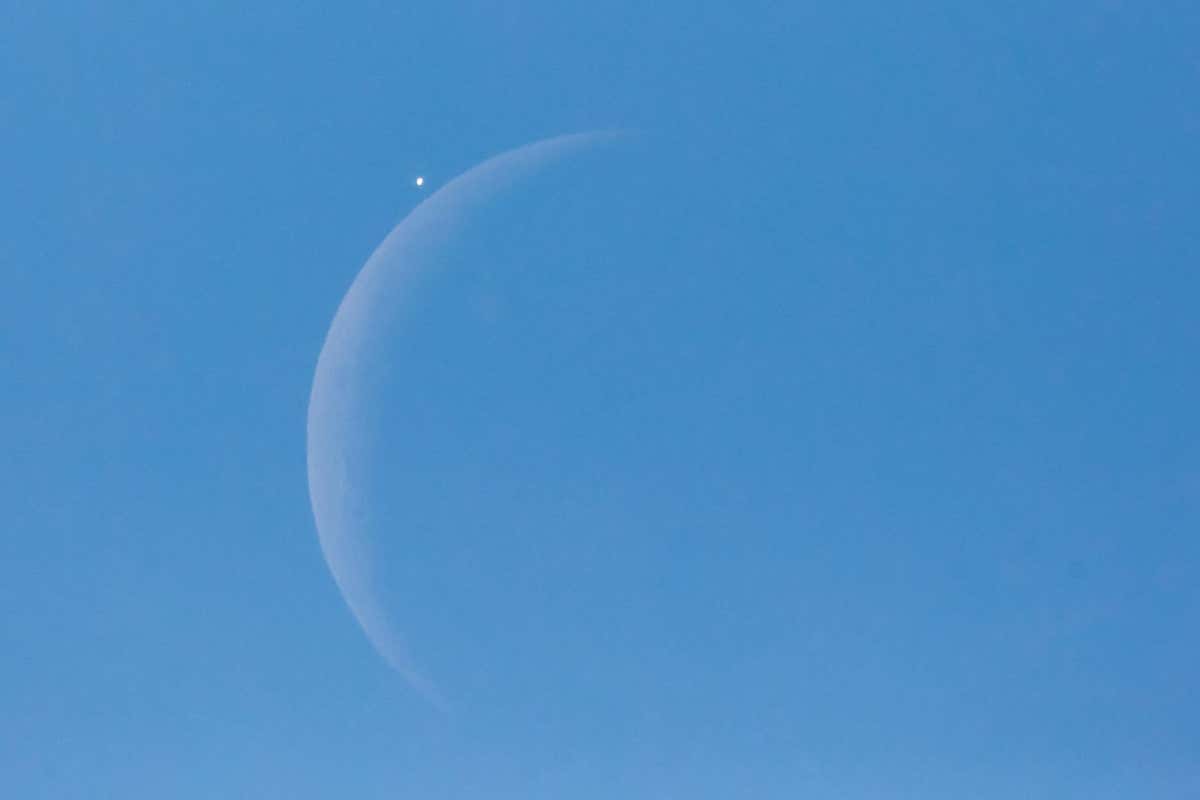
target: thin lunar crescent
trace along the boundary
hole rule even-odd
[[[336,312],[317,361],[307,416],[307,461],[310,498],[322,553],[345,601],[372,644],[387,662],[428,698],[440,705],[440,696],[433,684],[417,667],[393,621],[384,608],[367,530],[370,508],[364,485],[369,460],[371,407],[367,389],[371,376],[384,367],[372,359],[372,349],[411,281],[419,272],[437,265],[430,263],[435,246],[452,238],[459,224],[467,215],[519,179],[565,157],[615,136],[609,133],[581,133],[538,141],[493,157],[448,182],[419,205],[391,231],[362,267]]]

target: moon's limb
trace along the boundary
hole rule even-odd
[[[368,537],[369,508],[365,494],[370,444],[370,403],[365,390],[378,364],[372,361],[370,347],[412,278],[427,265],[434,248],[450,239],[465,216],[515,181],[573,153],[619,135],[594,131],[546,139],[497,155],[453,179],[419,205],[391,231],[362,267],[336,312],[317,361],[307,416],[307,461],[310,498],[322,553],[345,601],[373,646],[393,668],[435,704],[443,705],[434,684],[421,673],[381,602],[378,576]]]

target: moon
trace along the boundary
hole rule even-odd
[[[621,135],[608,132],[590,132],[543,139],[492,157],[453,179],[421,203],[389,233],[363,266],[338,307],[317,361],[307,414],[307,465],[310,499],[322,554],[345,602],[375,650],[416,689],[437,705],[445,705],[436,686],[420,669],[381,598],[381,578],[370,538],[372,510],[367,488],[373,445],[373,421],[380,410],[372,406],[370,389],[377,376],[389,367],[378,353],[387,328],[422,273],[436,267],[438,247],[452,240],[466,219],[509,188],[550,165]]]

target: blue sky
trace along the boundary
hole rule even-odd
[[[48,4],[8,11],[0,31],[4,315],[0,319],[0,495],[8,512],[0,542],[0,793],[22,798],[617,797],[1189,797],[1200,791],[1199,667],[1200,380],[1195,369],[1200,144],[1195,5],[1073,1],[1051,4],[528,3]],[[594,152],[518,186],[489,207],[412,301],[392,342],[395,367],[379,504],[397,521],[387,551],[397,623],[453,703],[440,713],[389,669],[353,622],[320,556],[306,488],[304,424],[315,360],[339,300],[375,245],[427,193],[488,156],[545,136],[600,128],[640,129],[636,143]]]

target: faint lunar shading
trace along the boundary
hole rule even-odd
[[[464,217],[517,182],[574,153],[614,138],[614,133],[585,133],[546,139],[495,156],[450,181],[427,198],[394,228],[366,262],[337,309],[317,362],[307,418],[307,456],[310,497],[321,547],[329,568],[345,600],[369,640],[389,664],[435,704],[443,703],[433,683],[419,671],[382,600],[380,578],[369,539],[371,516],[367,487],[375,435],[372,419],[380,410],[372,407],[369,385],[387,364],[380,363],[378,343],[417,274],[436,266],[437,246],[453,238]],[[422,187],[423,176],[414,182]]]

